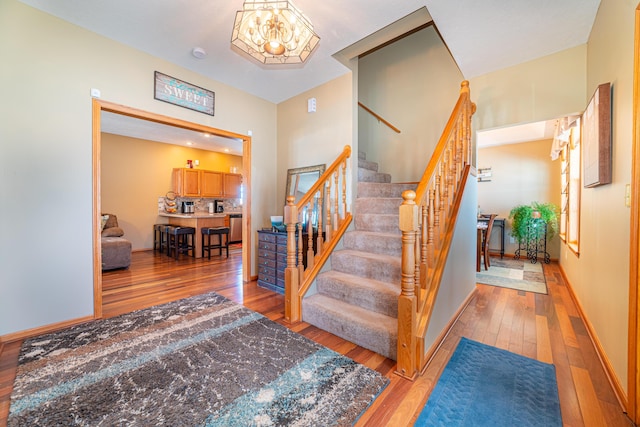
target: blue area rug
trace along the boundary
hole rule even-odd
[[[25,341],[21,350],[17,375],[12,393],[8,426],[291,426],[350,426],[389,383],[389,379],[258,314],[215,293],[209,293],[115,317],[88,323]]]
[[[470,340],[462,338],[436,385],[428,401],[416,421],[415,426],[493,426],[539,426],[543,427],[562,426],[562,421],[558,396],[555,369],[553,365],[544,363],[500,349]]]

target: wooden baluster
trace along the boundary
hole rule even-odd
[[[307,251],[307,262],[306,269],[310,270],[314,265],[313,235],[313,223],[312,225],[313,212],[316,207],[315,202],[315,196],[310,203],[310,208],[308,212],[307,229],[308,237],[307,242],[308,246]]]
[[[332,219],[331,212],[331,181],[329,178],[326,182],[326,221],[325,228],[326,226],[325,238],[327,242],[331,241],[332,237],[332,231],[333,229],[331,223],[331,217]]]
[[[333,226],[335,231],[339,230],[338,229],[339,223],[339,187],[338,178],[339,180],[338,170],[336,170],[334,174],[334,178],[335,186],[334,185],[335,193],[335,200],[334,215],[333,213],[334,219],[333,223],[334,222]]]
[[[434,228],[437,228],[439,223],[438,216],[435,210],[435,190],[431,189],[429,192],[429,208],[427,214],[427,240],[426,238],[427,246],[426,248],[427,252],[427,262],[430,270],[434,265]]]
[[[415,251],[414,252],[416,233],[418,226],[418,208],[415,202],[416,195],[414,191],[408,190],[401,194],[404,200],[399,209],[399,227],[402,233],[402,268],[401,291],[398,302],[398,312],[397,373],[404,377],[413,379],[417,373],[416,365],[417,355],[416,343],[417,307],[414,279]]]
[[[292,196],[288,196],[286,205],[284,209],[284,221],[286,225],[287,235],[287,266],[285,269],[285,320],[292,323],[299,322],[301,315],[301,311],[299,295],[300,274],[296,266],[296,245],[295,232],[298,219],[298,210],[294,203],[296,197]]]
[[[345,160],[342,165],[342,202],[343,212],[342,219],[346,218],[347,212],[346,191],[346,181],[347,183],[346,174],[346,169],[347,165],[346,160]]]
[[[298,254],[298,269],[299,273],[300,281],[302,281],[304,277],[305,268],[303,260],[304,260],[303,255],[303,239],[302,235],[303,233],[303,229],[302,220],[298,224],[297,240]]]
[[[324,204],[323,191],[324,185],[318,193],[318,207],[317,209],[318,213],[317,218],[318,216],[318,224],[317,228],[318,232],[316,243],[317,242],[316,254],[320,255],[324,252],[323,244],[324,246],[323,231]]]

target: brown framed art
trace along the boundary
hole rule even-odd
[[[611,83],[600,84],[586,107],[582,117],[583,128],[582,132],[583,150],[583,184],[585,188],[589,188],[611,183],[612,176],[611,159],[612,144],[611,139]]]

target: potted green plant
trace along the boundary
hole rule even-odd
[[[534,202],[529,205],[520,205],[515,207],[510,211],[509,218],[511,221],[511,235],[517,240],[519,244],[526,242],[528,237],[536,239],[542,238],[543,228],[531,227],[537,221],[544,221],[547,225],[547,231],[546,236],[547,240],[551,239],[558,231],[558,217],[556,205],[547,202],[545,203]]]

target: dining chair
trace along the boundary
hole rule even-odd
[[[498,214],[487,214],[482,216],[482,218],[488,218],[488,224],[485,232],[483,237],[482,248],[481,246],[482,255],[484,258],[484,262],[485,270],[489,270],[490,265],[489,245],[491,233],[494,221]]]

